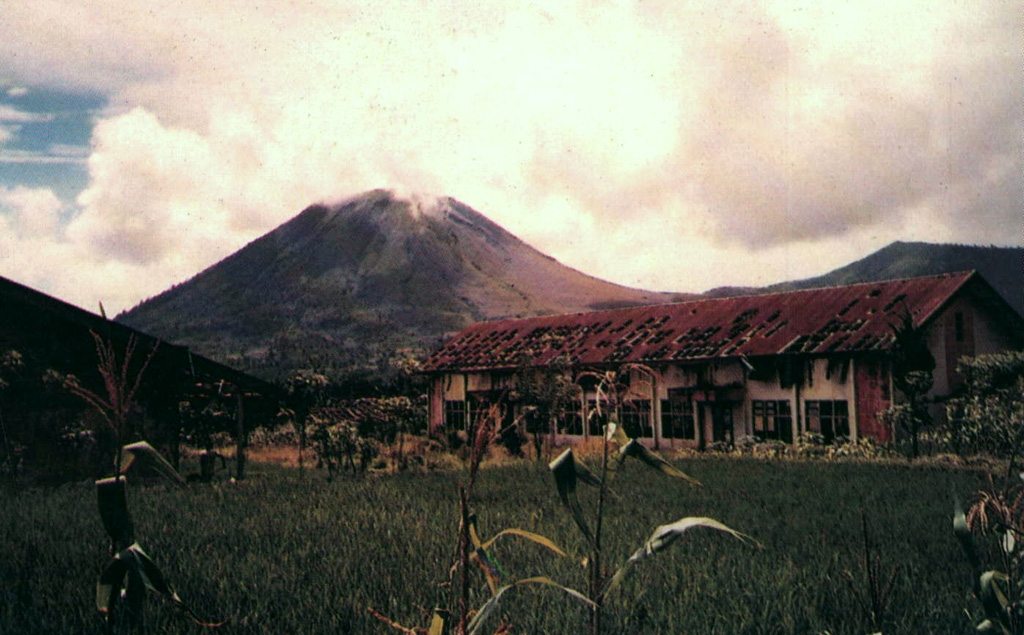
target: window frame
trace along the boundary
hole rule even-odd
[[[444,420],[445,428],[449,430],[465,430],[467,427],[467,405],[465,400],[450,400],[446,399],[444,402]],[[453,422],[453,420],[457,414],[458,420]]]
[[[620,423],[624,432],[631,438],[654,438],[654,432],[650,421],[652,403],[650,399],[632,399],[623,401],[620,411]],[[649,436],[643,433],[650,431]]]
[[[805,400],[805,427],[807,432],[815,432],[821,434],[827,443],[831,443],[837,437],[851,438],[849,400]],[[817,421],[818,430],[812,428],[812,421]]]
[[[787,399],[751,399],[751,428],[753,435],[763,440],[777,440],[791,443],[793,417],[792,402]]]
[[[692,398],[681,396],[674,396],[670,394],[669,398],[661,400],[661,437],[665,439],[696,440],[696,428],[693,403]]]

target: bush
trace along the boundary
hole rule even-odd
[[[958,371],[964,379],[963,393],[948,405],[949,440],[953,450],[959,455],[982,453],[1001,458],[1012,458],[1020,455],[1024,441],[1024,352],[1015,351],[996,355],[986,355],[962,359],[958,366]]]

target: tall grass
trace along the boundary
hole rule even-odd
[[[889,632],[961,632],[971,628],[963,612],[972,602],[950,526],[950,490],[968,493],[980,485],[976,474],[898,465],[767,462],[733,459],[690,459],[680,466],[707,485],[696,489],[627,463],[614,488],[623,493],[644,491],[643,501],[624,496],[609,501],[607,560],[618,564],[665,518],[708,516],[745,530],[765,546],[760,550],[737,549],[732,539],[717,532],[697,533],[634,573],[609,603],[606,633],[863,633],[861,609],[851,595],[843,571],[862,577],[861,503],[867,510],[881,563],[900,568],[890,602]],[[342,478],[328,484],[321,474],[256,466],[246,482],[192,486],[187,491],[135,484],[128,494],[138,530],[163,569],[197,612],[229,620],[223,630],[233,633],[383,633],[389,630],[368,612],[371,607],[401,624],[427,624],[430,609],[444,599],[437,583],[447,578],[458,521],[458,473],[402,474],[379,478]],[[95,578],[109,547],[95,509],[93,487],[82,486],[0,493],[0,633],[88,633],[102,630],[93,602]],[[561,508],[545,466],[525,463],[482,470],[473,501],[485,536],[511,525],[548,536],[564,547],[577,544],[574,522]],[[524,589],[499,607],[518,633],[585,633],[588,610],[561,595]],[[576,589],[587,585],[580,552],[561,559],[531,544],[509,541],[493,548],[500,565],[516,577],[544,574]],[[198,632],[165,602],[147,607],[145,633]],[[481,582],[470,604],[478,607],[490,593]]]

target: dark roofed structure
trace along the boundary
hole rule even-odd
[[[90,410],[83,401],[58,388],[50,391],[43,380],[51,369],[62,375],[74,375],[84,387],[104,397],[107,393],[98,369],[97,345],[93,334],[112,345],[119,364],[131,344],[135,347],[127,377],[131,378],[153,352],[135,398],[156,427],[147,431],[147,440],[170,451],[169,458],[177,464],[182,422],[179,411],[181,401],[206,402],[230,397],[238,415],[244,399],[247,427],[277,412],[278,390],[266,382],[191,352],[188,348],[163,341],[74,306],[0,276],[0,359],[12,352],[19,354],[20,370],[0,368],[0,379],[19,378],[19,387],[4,391],[2,395],[4,444],[0,464],[30,464],[47,478],[68,478],[74,470],[62,464],[79,458],[75,452],[63,459],[57,448],[68,431],[83,432],[83,419]],[[20,458],[12,457],[12,443],[25,449]],[[244,461],[237,461],[237,475],[242,476]],[[244,430],[239,415],[237,429]]]
[[[187,382],[212,384],[226,382],[247,391],[269,394],[275,390],[270,384],[207,358],[191,353],[188,348],[161,341],[157,338],[97,315],[0,276],[0,351],[13,350],[40,358],[50,367],[63,372],[91,373],[97,362],[92,332],[112,341],[122,350],[130,338],[136,338],[138,355],[145,355],[157,345],[157,351],[151,364],[151,371],[161,375],[161,381],[180,378]]]

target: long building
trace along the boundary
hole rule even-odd
[[[622,370],[629,388],[621,407],[622,423],[631,434],[656,446],[730,443],[743,434],[792,443],[803,433],[820,433],[825,439],[866,437],[884,443],[896,434],[878,415],[901,397],[894,392],[892,366],[896,329],[907,317],[925,338],[935,363],[932,389],[927,397],[938,415],[943,401],[960,385],[955,366],[961,357],[1019,349],[1024,345],[1024,321],[979,274],[974,271],[798,291],[553,316],[485,322],[467,327],[427,360],[422,370],[430,376],[430,424],[448,429],[469,427],[491,404],[503,404],[506,417],[514,418],[522,407],[511,399],[518,383],[559,373],[573,382],[591,370]],[[553,435],[581,439],[599,431],[589,421],[598,397],[593,382],[582,380],[573,406],[559,418]]]

